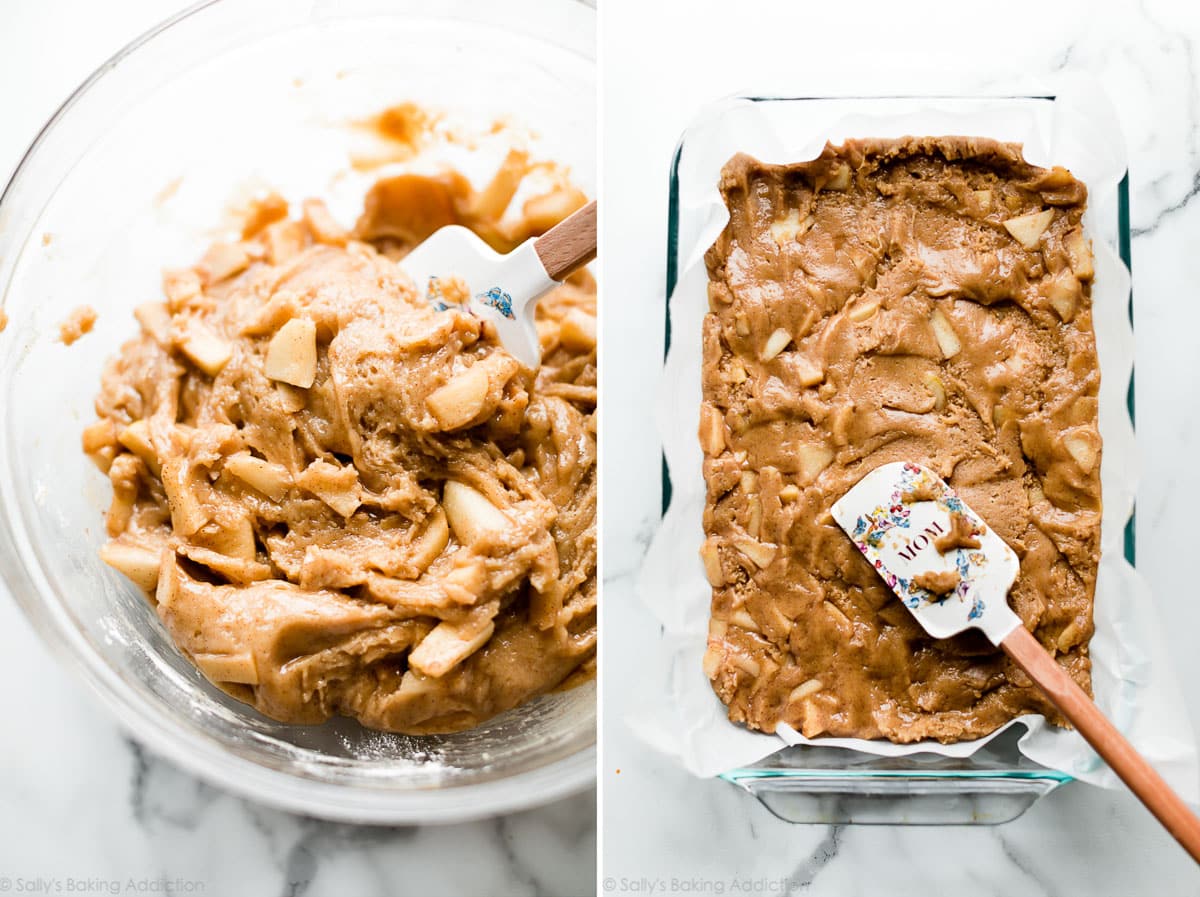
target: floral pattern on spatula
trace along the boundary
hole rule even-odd
[[[910,506],[917,500],[932,500],[948,514],[967,514],[960,498],[950,488],[919,465],[907,463],[886,505],[880,504],[871,511],[858,517],[851,535],[858,548],[909,608],[917,608],[923,603],[938,603],[954,598],[965,601],[971,592],[972,606],[967,619],[976,619],[982,615],[985,604],[970,588],[980,571],[987,563],[987,557],[982,551],[954,548],[954,563],[959,576],[959,584],[950,593],[938,594],[918,586],[910,579],[888,570],[878,557],[873,557],[883,546],[888,535],[898,530],[909,530],[911,523]],[[972,518],[972,524],[982,529],[983,523]]]

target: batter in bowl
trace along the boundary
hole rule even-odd
[[[276,720],[310,725],[343,714],[379,730],[416,734],[462,731],[551,690],[576,685],[593,676],[596,633],[596,373],[594,281],[584,271],[541,300],[537,314],[544,363],[537,372],[522,368],[481,321],[457,309],[434,310],[394,262],[444,223],[466,224],[502,251],[551,226],[584,203],[583,195],[565,183],[527,201],[516,224],[499,219],[520,181],[526,158],[520,153],[479,193],[453,172],[433,176],[406,174],[379,181],[365,198],[363,213],[354,229],[342,228],[319,201],[307,201],[296,215],[275,195],[256,202],[239,240],[215,244],[194,267],[164,275],[165,300],[138,307],[139,332],[108,365],[95,406],[100,420],[85,430],[83,446],[113,483],[103,558],[147,592],[177,645],[213,683]]]

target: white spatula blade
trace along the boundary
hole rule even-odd
[[[530,240],[507,255],[497,253],[473,232],[464,227],[453,225],[439,229],[400,262],[400,266],[413,280],[419,293],[425,296],[435,308],[445,309],[449,304],[441,288],[441,282],[453,276],[465,283],[471,297],[469,311],[495,324],[503,346],[526,367],[537,368],[541,359],[541,350],[533,320],[537,299],[557,284],[549,278]]]
[[[943,639],[969,628],[980,628],[996,645],[1021,622],[1007,604],[1007,595],[1019,570],[1019,561],[1012,549],[933,472],[915,463],[895,462],[876,468],[845,494],[831,509],[835,520],[930,635]],[[979,547],[954,547],[942,552],[936,542],[951,531],[956,513],[968,523]],[[918,584],[926,575],[940,573],[956,585],[942,595]]]

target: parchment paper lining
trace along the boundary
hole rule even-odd
[[[772,163],[813,159],[827,140],[914,135],[971,135],[1021,143],[1031,164],[1066,166],[1089,187],[1089,210],[1084,220],[1095,251],[1094,318],[1102,377],[1099,419],[1104,448],[1101,472],[1104,506],[1092,652],[1094,693],[1098,704],[1189,802],[1200,801],[1195,741],[1176,680],[1166,664],[1158,613],[1146,583],[1123,556],[1124,527],[1132,512],[1137,479],[1136,444],[1125,400],[1135,351],[1128,311],[1130,275],[1113,246],[1116,192],[1126,169],[1123,138],[1107,97],[1088,82],[1064,82],[1052,103],[911,99],[856,100],[806,107],[804,116],[779,114],[774,104],[732,99],[714,106],[687,132],[679,174],[681,272],[669,305],[672,340],[661,383],[657,416],[674,491],[670,506],[655,535],[641,571],[640,594],[665,627],[645,700],[627,719],[635,734],[703,777],[759,761],[788,744],[817,744],[891,757],[926,752],[952,757],[967,757],[997,735],[947,746],[930,741],[908,745],[844,738],[807,739],[785,725],[774,736],[752,732],[729,722],[700,667],[707,635],[711,591],[698,559],[705,492],[697,434],[700,402],[701,322],[707,308],[704,254],[729,218],[717,190],[720,166],[737,151]],[[1049,726],[1041,715],[1027,715],[1009,724],[1027,728],[1018,748],[1033,761],[1106,788],[1120,783],[1075,732]]]

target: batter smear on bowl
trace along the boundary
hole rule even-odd
[[[1087,188],[1064,169],[1029,166],[1017,146],[983,139],[950,137],[847,141],[810,162],[776,167],[739,155],[726,164],[720,184],[731,218],[707,256],[710,308],[703,329],[703,398],[700,431],[707,491],[702,559],[714,593],[705,671],[733,720],[769,732],[785,722],[804,734],[951,742],[985,735],[1024,712],[1062,719],[1019,669],[976,631],[940,642],[926,635],[829,515],[830,506],[870,470],[890,461],[912,461],[937,470],[1018,554],[1022,567],[1009,601],[1025,623],[1083,687],[1090,687],[1089,642],[1100,535],[1100,440],[1097,422],[1099,376],[1091,311],[1092,252],[1081,225]]]
[[[237,241],[215,244],[196,266],[164,276],[165,299],[137,309],[141,330],[108,365],[95,406],[100,420],[84,432],[84,448],[113,482],[104,559],[147,591],[179,648],[218,686],[275,720],[310,724],[343,714],[382,730],[415,734],[462,731],[548,691],[581,683],[594,674],[596,598],[596,418],[595,284],[584,271],[540,301],[536,317],[544,351],[539,371],[521,368],[478,319],[454,308],[438,311],[393,263],[433,230],[451,222],[473,227],[502,252],[574,211],[584,199],[574,187],[531,198],[515,224],[499,219],[518,185],[510,162],[500,183],[477,193],[458,174],[400,175],[376,183],[355,229],[343,229],[319,201],[306,201],[297,217],[279,196],[262,200]]]

